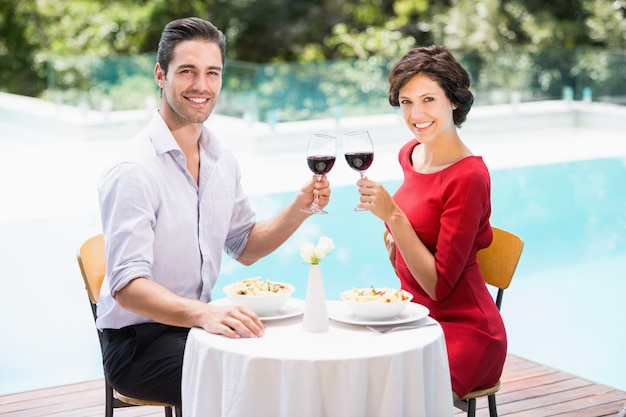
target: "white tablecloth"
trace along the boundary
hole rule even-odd
[[[447,353],[441,327],[437,325],[413,330],[404,330],[382,335],[360,326],[331,321],[330,331],[323,333],[307,333],[301,330],[302,316],[284,320],[265,322],[265,336],[257,339],[232,339],[195,328],[190,331],[184,357],[182,388],[183,412],[185,417],[434,417],[453,416],[453,409]]]

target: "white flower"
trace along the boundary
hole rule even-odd
[[[329,238],[325,236],[321,236],[316,246],[309,242],[308,242],[301,246],[301,251],[300,255],[307,263],[312,264],[317,264],[335,247],[333,241]]]

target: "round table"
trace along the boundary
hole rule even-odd
[[[302,316],[265,322],[265,335],[261,338],[232,339],[195,328],[190,331],[184,356],[182,390],[183,416],[206,417],[395,417],[443,417],[454,415],[447,355],[443,333],[439,325],[382,334],[375,333],[363,326],[330,321],[329,331],[324,333],[307,333],[302,330]],[[335,302],[329,301],[329,310],[338,307]],[[435,321],[428,316],[417,323]]]

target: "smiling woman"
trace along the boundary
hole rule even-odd
[[[403,289],[412,295],[414,301],[428,308],[432,317],[440,323],[445,334],[454,398],[462,398],[471,391],[493,386],[500,378],[506,357],[507,347],[506,331],[499,310],[493,303],[476,259],[477,252],[490,244],[493,236],[490,224],[491,206],[491,187],[489,171],[482,157],[475,156],[459,135],[457,128],[461,127],[473,103],[469,74],[444,46],[416,47],[401,58],[389,72],[389,103],[400,108],[403,120],[414,138],[399,147],[398,160],[403,172],[403,183],[391,194],[382,184],[363,178],[358,183],[362,206],[382,221],[389,234],[386,238],[389,256]]]

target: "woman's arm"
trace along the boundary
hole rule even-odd
[[[357,182],[361,196],[359,207],[369,210],[387,224],[396,246],[401,253],[411,273],[417,282],[432,299],[436,301],[436,287],[438,278],[434,256],[418,237],[404,212],[399,208],[386,189],[380,184],[368,179],[362,179]]]

